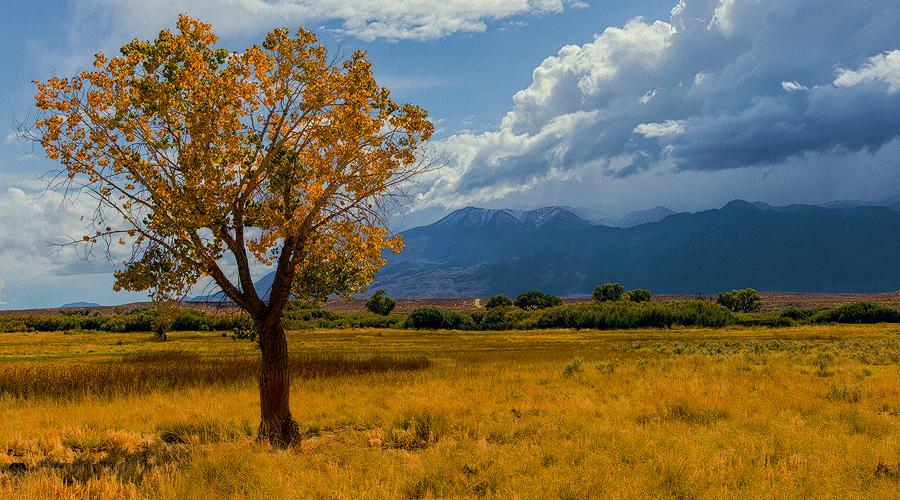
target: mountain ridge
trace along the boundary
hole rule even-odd
[[[483,296],[498,293],[514,294],[532,287],[563,295],[585,295],[599,282],[618,281],[629,287],[644,287],[660,293],[711,293],[732,288],[754,287],[763,290],[841,292],[891,291],[900,288],[900,235],[900,208],[900,203],[888,206],[836,202],[822,206],[797,204],[781,206],[735,199],[717,209],[677,213],[663,206],[632,213],[633,225],[618,227],[598,223],[568,207],[553,206],[532,210],[490,209],[467,207],[453,212],[431,224],[402,231],[407,248],[398,255],[384,254],[388,262],[369,289],[383,289],[396,297],[444,297]],[[255,283],[265,301],[275,273],[269,273]],[[221,292],[194,299],[219,301],[223,299]]]
[[[445,225],[439,229],[430,224],[402,232],[409,250],[391,258],[370,288],[381,289],[399,297],[445,297],[489,295],[495,293],[515,294],[531,287],[563,295],[584,295],[598,282],[619,281],[629,287],[642,287],[663,293],[712,293],[726,289],[751,286],[763,290],[816,291],[888,291],[900,288],[900,268],[895,257],[900,252],[900,212],[884,206],[861,206],[850,208],[829,208],[799,204],[775,207],[764,203],[733,200],[720,208],[692,213],[669,214],[661,220],[628,227],[589,226],[577,227],[529,227],[524,225],[468,227]]]

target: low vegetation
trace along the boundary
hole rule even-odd
[[[0,396],[21,399],[48,398],[59,400],[92,396],[107,397],[138,394],[159,390],[169,390],[216,385],[251,383],[258,377],[259,362],[257,357],[228,355],[221,356],[203,355],[186,351],[146,351],[110,359],[62,363],[0,364]],[[360,357],[351,357],[326,353],[291,357],[290,364],[292,375],[301,378],[331,377],[395,371],[421,370],[430,366],[430,361],[425,357],[375,355]]]
[[[459,310],[427,306],[404,313],[395,312],[395,301],[377,292],[369,302],[366,311],[332,311],[308,304],[296,304],[284,313],[283,320],[287,329],[308,330],[322,328],[391,328],[468,330],[511,330],[557,328],[592,329],[617,329],[691,327],[723,327],[731,325],[773,327],[787,327],[802,324],[836,323],[859,324],[900,322],[900,309],[872,302],[856,302],[831,308],[807,308],[787,307],[780,311],[743,312],[746,308],[757,310],[751,291],[737,291],[735,302],[725,299],[732,307],[703,300],[650,302],[651,293],[636,288],[620,295],[619,299],[565,304],[558,298],[538,292],[523,293],[515,302],[500,294],[486,301],[485,307]],[[0,316],[0,332],[59,331],[153,332],[158,324],[158,312],[152,308],[137,308],[106,314],[84,310],[66,311],[54,314]],[[174,313],[169,331],[223,331],[238,338],[256,340],[253,324],[242,314],[231,312],[212,313],[183,307]]]
[[[900,311],[890,307],[875,303],[863,301],[841,306],[831,309],[820,311],[813,316],[813,320],[817,322],[836,323],[869,323],[892,322],[900,322]]]

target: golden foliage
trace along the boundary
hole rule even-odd
[[[248,253],[263,263],[277,264],[289,287],[296,277],[342,276],[345,281],[306,282],[294,290],[308,294],[351,293],[370,281],[382,264],[382,249],[400,250],[400,240],[389,236],[382,217],[392,194],[423,169],[421,149],[434,130],[423,108],[392,101],[389,90],[376,83],[365,53],[357,50],[343,60],[331,59],[314,34],[301,28],[292,35],[287,29],[274,29],[262,43],[236,53],[219,47],[211,26],[182,14],[175,31],[163,30],[154,41],[135,40],[125,45],[116,57],[96,56],[93,70],[70,77],[37,82],[36,106],[45,113],[35,124],[46,155],[65,166],[68,182],[95,197],[103,208],[85,240],[89,245],[103,238],[135,243],[138,257],[116,276],[119,288],[155,291],[163,298],[188,289],[201,276],[211,276],[235,302],[254,313],[265,309],[249,280]],[[217,263],[230,252],[239,267],[240,286],[230,282]],[[272,291],[275,304],[290,293],[282,287]]]

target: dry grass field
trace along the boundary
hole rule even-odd
[[[619,331],[429,332],[382,330],[303,331],[289,334],[290,348],[295,360],[292,405],[305,437],[299,450],[275,451],[253,441],[258,416],[254,344],[213,333],[172,334],[170,342],[153,342],[147,334],[21,333],[0,335],[0,492],[2,498],[94,497],[211,498],[420,498],[424,497],[617,498],[782,498],[787,497],[896,498],[900,492],[900,325],[782,327]]]

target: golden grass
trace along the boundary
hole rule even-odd
[[[116,360],[100,360],[63,363],[10,363],[0,366],[0,397],[25,399],[50,398],[58,400],[82,398],[88,396],[131,396],[156,390],[176,390],[191,387],[227,384],[253,383],[258,376],[259,356],[237,355],[203,355],[186,351],[150,351],[126,355]],[[361,357],[327,354],[291,356],[290,365],[292,376],[302,378],[328,377],[395,371],[421,370],[431,366],[428,358],[422,357],[375,355]]]
[[[175,390],[154,387],[142,394],[25,399],[7,396],[0,401],[0,441],[7,449],[0,457],[0,497],[320,498],[495,497],[552,498],[621,497],[790,497],[893,498],[900,487],[900,326],[871,326],[820,326],[785,329],[659,330],[616,332],[499,332],[320,331],[290,334],[291,352],[300,357],[325,353],[359,360],[383,354],[397,358],[424,356],[432,361],[431,368],[294,379],[292,405],[305,437],[300,450],[280,452],[254,442],[258,395],[253,382],[194,384]],[[115,364],[139,351],[198,351],[203,359],[254,355],[254,345],[208,334],[175,335],[171,342],[157,344],[144,335],[80,334],[7,334],[0,336],[0,369],[10,366]],[[566,370],[579,357],[581,369]]]

